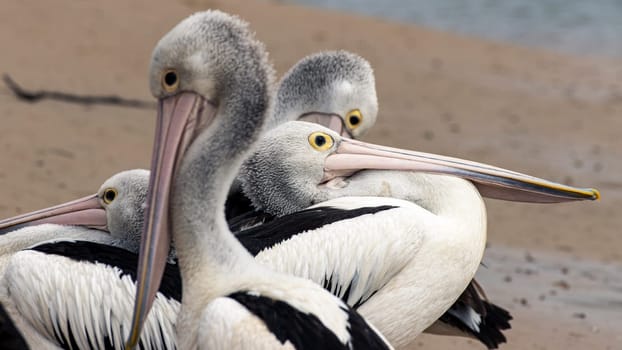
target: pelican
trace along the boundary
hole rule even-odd
[[[276,237],[262,226],[238,234],[257,240],[257,260],[281,271],[309,278],[326,286],[351,305],[358,306],[358,311],[381,331],[396,348],[407,348],[417,335],[449,309],[471,280],[481,260],[486,240],[486,212],[480,194],[492,198],[530,202],[557,202],[598,198],[598,192],[591,189],[578,189],[483,164],[446,157],[379,146],[345,138],[327,128],[303,122],[289,122],[270,131],[259,142],[241,170],[242,187],[255,206],[273,215],[281,216],[276,227],[291,227],[290,234]],[[394,199],[374,197],[362,200],[360,195],[389,196],[409,200],[396,203]],[[477,317],[467,314],[463,321],[477,323]],[[385,171],[389,169],[410,171]],[[315,261],[309,265],[301,262]]]
[[[103,348],[122,349],[127,336],[134,294],[137,258],[149,172],[138,169],[119,173],[106,180],[96,194],[46,209],[0,221],[0,274],[0,301],[31,348],[71,347],[80,349]],[[147,329],[141,339],[142,348],[149,349],[175,349],[174,326],[181,296],[179,272],[175,264],[166,264],[167,283],[161,286],[154,307],[158,310],[149,316]]]
[[[96,193],[91,195],[51,207],[20,215],[0,221],[0,255],[16,252],[41,241],[56,239],[60,237],[89,240],[89,235],[97,236],[98,241],[101,232],[90,230],[75,231],[77,235],[68,230],[70,236],[47,229],[37,233],[34,226],[41,224],[51,224],[80,226],[108,232],[104,236],[111,245],[120,246],[132,251],[138,251],[143,220],[144,206],[148,183],[149,171],[142,169],[134,169],[120,172],[105,180]],[[11,232],[25,227],[30,229],[17,234]]]
[[[177,325],[178,345],[180,349],[203,347],[216,349],[273,348],[391,348],[384,339],[359,315],[340,300],[311,281],[275,272],[259,265],[229,231],[223,210],[229,187],[247,151],[258,136],[267,114],[271,81],[273,73],[262,44],[254,39],[245,22],[219,11],[206,11],[189,16],[162,38],[154,50],[150,70],[150,84],[153,95],[159,99],[159,107],[145,226],[141,248],[135,315],[129,347],[136,346],[143,320],[149,309],[157,285],[161,278],[161,267],[170,245],[169,224],[174,239],[183,283],[183,297]]]
[[[357,139],[364,136],[376,123],[378,107],[374,73],[370,63],[362,57],[353,53],[341,50],[316,53],[303,58],[290,69],[279,82],[271,119],[268,124],[271,129],[285,122],[296,120],[313,122],[327,127],[346,137]],[[478,339],[489,348],[496,348],[499,343],[506,340],[501,331],[510,327],[509,321],[511,317],[507,311],[485,300],[481,287],[473,280],[448,312],[444,314],[430,332],[452,335],[465,335]],[[232,196],[227,200],[228,208],[227,217],[232,223],[234,228],[239,228],[239,219],[255,215],[263,219],[265,215],[249,213],[254,210],[250,200],[242,192],[238,182]],[[271,166],[282,171],[297,168],[278,163],[282,160],[273,156]],[[272,191],[271,198],[279,196],[278,191]],[[259,174],[255,174],[260,179],[264,178]],[[336,199],[338,192],[333,192]],[[391,176],[384,180],[391,180]],[[246,242],[242,236],[241,241]],[[362,190],[359,194],[365,194]],[[287,196],[282,197],[287,200]]]

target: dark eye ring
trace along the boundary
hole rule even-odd
[[[346,126],[347,128],[351,130],[359,127],[361,124],[363,120],[363,116],[360,110],[358,109],[353,109],[347,113]]]
[[[325,151],[329,149],[333,146],[334,142],[333,138],[330,135],[323,132],[315,132],[309,135],[308,140],[309,144],[316,150],[321,151]]]
[[[112,188],[107,188],[103,193],[102,198],[104,202],[104,203],[109,204],[116,198],[117,194],[117,193],[116,189]]]
[[[319,147],[321,147],[326,144],[326,138],[322,135],[317,135],[315,138],[315,144]]]
[[[171,72],[166,73],[164,77],[164,79],[165,83],[169,86],[174,86],[177,81],[177,76],[175,72],[169,71]]]
[[[162,73],[161,82],[162,86],[166,92],[174,92],[179,87],[180,81],[180,80],[177,73],[174,69],[170,69],[165,71]]]
[[[349,119],[351,125],[358,125],[360,122],[360,118],[358,116],[354,115],[351,115]]]

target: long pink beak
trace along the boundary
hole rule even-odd
[[[169,206],[172,183],[176,171],[188,146],[201,129],[208,126],[213,120],[216,110],[215,106],[198,94],[191,92],[182,92],[176,95],[161,99],[159,103],[148,196],[139,257],[137,281],[137,292],[131,332],[126,347],[134,348],[138,343],[142,326],[155,298],[162,276],[169,252],[171,238],[169,214]]]
[[[26,226],[30,226],[48,223],[52,224],[67,225],[77,225],[107,231],[107,218],[105,209],[101,204],[97,194],[89,196],[44,209],[6,219],[0,221],[0,234],[4,234]]]
[[[484,197],[513,201],[544,203],[553,203],[580,200],[596,200],[600,198],[600,194],[598,190],[590,188],[578,188],[561,184],[493,166],[456,158],[377,145],[349,139],[341,139],[336,151],[325,159],[325,172],[324,181],[341,176],[347,176],[364,169],[404,170],[451,175],[472,181]]]

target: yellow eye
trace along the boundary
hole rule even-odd
[[[350,111],[349,111],[346,116],[346,124],[347,128],[351,130],[356,128],[360,126],[363,120],[363,117],[359,109],[355,109]]]
[[[161,84],[165,91],[170,92],[174,92],[179,86],[180,81],[177,72],[173,69],[164,70],[161,76]]]
[[[309,136],[308,140],[311,146],[315,149],[319,151],[324,151],[329,149],[333,146],[334,142],[333,138],[329,135],[323,132],[314,132]]]
[[[118,194],[116,189],[112,188],[109,188],[105,189],[102,196],[102,200],[103,200],[105,204],[110,204],[116,198],[117,194]]]

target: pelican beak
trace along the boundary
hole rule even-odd
[[[304,114],[298,118],[298,121],[308,122],[321,125],[330,129],[336,132],[343,137],[352,138],[352,134],[350,132],[344,124],[343,119],[337,114],[332,114],[317,112],[313,112]]]
[[[600,194],[598,190],[590,188],[576,188],[493,166],[461,159],[376,145],[348,139],[342,139],[335,152],[327,157],[325,163],[325,181],[340,176],[348,176],[360,170],[367,169],[402,170],[451,175],[469,180],[475,185],[482,196],[492,198],[511,201],[542,203],[554,203],[578,200],[596,200],[600,198]]]
[[[192,92],[182,92],[175,95],[160,99],[159,104],[148,194],[146,204],[145,217],[139,254],[137,286],[137,292],[130,336],[127,345],[128,349],[134,348],[138,343],[142,326],[157,293],[169,252],[171,239],[169,213],[170,191],[175,172],[189,145],[200,130],[211,123],[216,113],[216,107],[200,95]]]
[[[23,227],[49,223],[51,224],[83,226],[101,230],[107,231],[107,218],[105,209],[101,204],[97,194],[89,196],[48,208],[17,216],[0,221],[0,235],[16,230]]]

